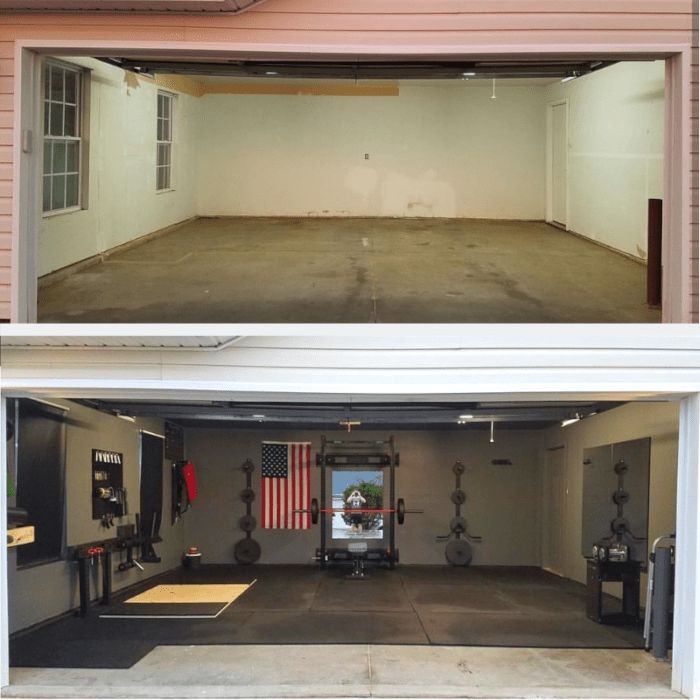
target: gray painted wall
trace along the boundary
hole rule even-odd
[[[474,545],[474,563],[497,565],[540,565],[540,485],[539,458],[540,436],[536,431],[496,431],[496,444],[489,444],[488,430],[433,431],[395,432],[401,461],[396,477],[396,494],[405,499],[408,508],[425,509],[423,514],[407,516],[405,525],[397,527],[397,544],[402,562],[409,564],[444,564],[444,542],[436,542],[436,536],[447,534],[454,507],[450,500],[455,478],[451,467],[458,458],[468,467],[462,483],[468,495],[465,513],[471,532],[483,536],[483,543]],[[252,486],[259,492],[261,442],[265,440],[312,441],[313,455],[320,447],[320,433],[316,431],[240,430],[225,428],[193,428],[186,431],[187,456],[196,464],[200,498],[185,517],[186,546],[195,545],[202,550],[205,563],[233,563],[233,546],[242,536],[237,523],[245,508],[238,495],[245,484],[245,476],[239,467],[248,456],[257,464]],[[311,561],[319,540],[318,526],[308,530],[255,530],[254,537],[262,546],[262,563],[305,563]],[[352,434],[353,439],[385,439],[386,433],[359,431]],[[319,469],[312,469],[312,497],[319,494]],[[494,467],[489,462],[495,458],[510,458],[514,465],[509,467]],[[259,522],[260,501],[257,497],[252,510]],[[347,432],[326,433],[329,438],[347,438]]]
[[[99,521],[92,521],[91,480],[91,449],[96,448],[122,452],[124,456],[124,482],[128,495],[128,507],[132,512],[114,524],[134,523],[134,511],[139,505],[139,432],[142,428],[162,435],[164,422],[155,420],[139,420],[133,423],[66,401],[59,402],[72,408],[67,415],[66,446],[66,541],[69,546],[114,536],[116,531],[102,528]],[[17,570],[16,561],[16,550],[10,548],[8,564],[10,603],[10,631],[16,631],[79,606],[77,564],[65,560]],[[162,561],[158,564],[147,564],[145,572],[134,569],[124,572],[113,572],[113,585],[115,590],[174,567],[178,565],[183,551],[183,532],[182,521],[172,528],[170,522],[170,488],[171,478],[169,464],[164,462],[164,510],[161,531],[163,542],[154,546]]]

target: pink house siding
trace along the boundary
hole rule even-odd
[[[546,46],[589,45],[593,52],[597,45],[615,46],[649,44],[686,46],[691,43],[692,0],[423,0],[268,0],[239,15],[213,14],[130,14],[108,13],[52,14],[44,13],[5,14],[0,21],[0,319],[10,318],[12,202],[13,176],[14,43],[17,39],[94,40],[100,44],[113,40],[182,42],[193,45],[199,42],[241,42],[251,46],[262,45],[289,52],[416,54],[426,52],[456,52],[471,45],[508,46]],[[698,56],[696,48],[693,57],[691,168],[692,275],[691,296],[693,318],[697,319],[698,307],[698,169],[698,105],[697,98]]]

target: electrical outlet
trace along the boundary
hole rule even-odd
[[[365,153],[364,156],[365,160],[369,160],[369,153]]]

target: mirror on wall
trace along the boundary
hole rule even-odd
[[[334,510],[332,521],[332,539],[362,539],[369,540],[384,539],[384,517],[382,513],[370,512],[384,507],[384,479],[382,470],[366,470],[358,471],[343,469],[334,469],[332,475],[332,506]]]

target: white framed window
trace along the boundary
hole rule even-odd
[[[172,190],[172,122],[174,95],[158,91],[157,100],[157,148],[156,171],[156,191]]]
[[[43,67],[43,183],[43,213],[48,214],[75,210],[81,207],[82,114],[82,102],[84,87],[84,72],[81,68],[46,60]]]

